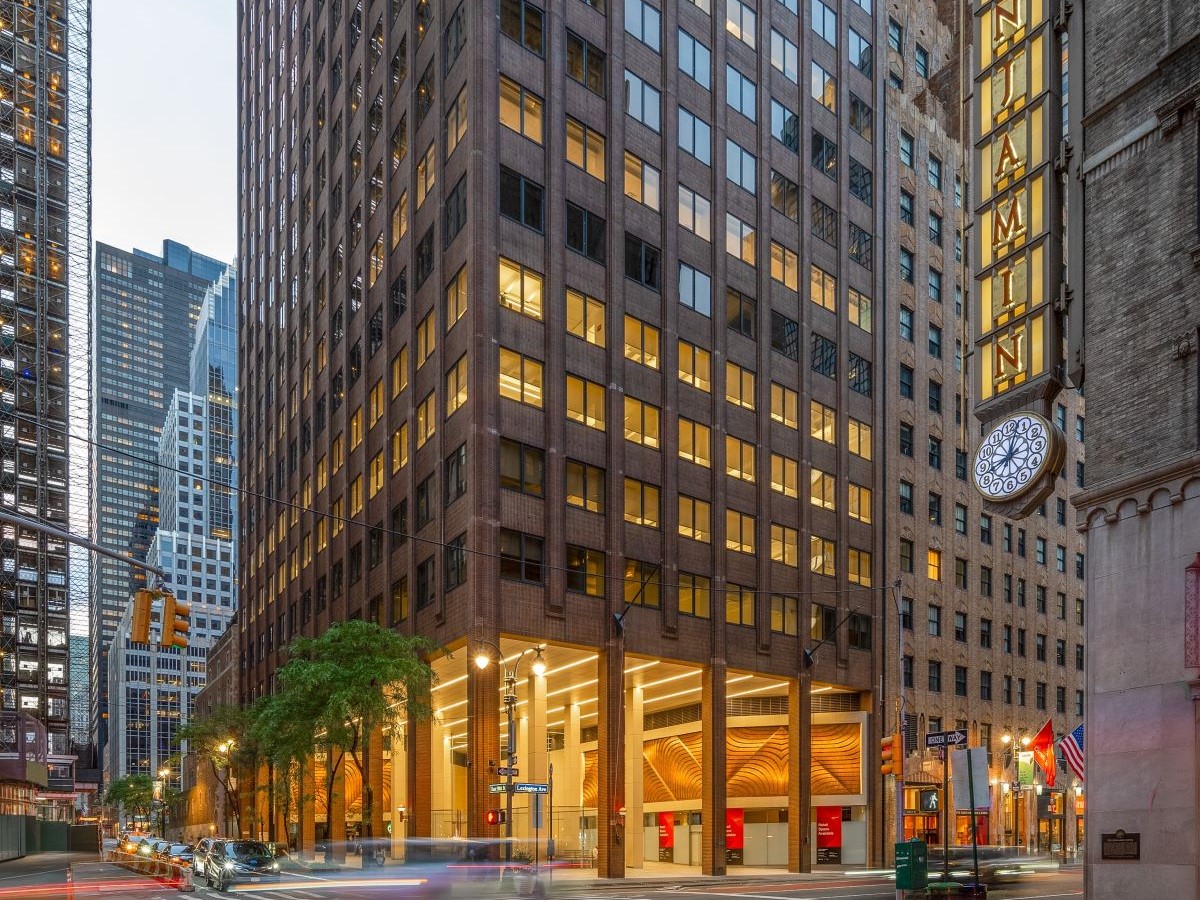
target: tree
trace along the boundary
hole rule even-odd
[[[349,753],[363,779],[362,814],[366,838],[373,838],[372,816],[375,799],[371,788],[370,743],[373,732],[379,726],[396,725],[402,718],[417,719],[430,717],[429,690],[435,677],[426,657],[435,645],[423,637],[401,635],[371,622],[352,620],[334,624],[322,636],[298,638],[290,647],[290,659],[277,673],[279,692],[266,704],[260,726],[270,722],[285,753],[309,755],[321,744],[329,748],[325,787],[328,809],[332,809],[333,785],[345,753]]]
[[[176,741],[188,743],[188,751],[209,762],[215,779],[222,787],[227,805],[232,813],[237,834],[241,835],[242,813],[239,793],[231,784],[232,773],[239,769],[254,770],[261,752],[255,741],[253,727],[256,718],[254,710],[230,706],[218,706],[209,715],[193,717],[188,724],[177,732]]]
[[[154,788],[153,779],[148,775],[133,775],[116,779],[108,786],[104,796],[105,805],[120,808],[131,814],[145,816],[148,822],[153,809],[154,797]]]

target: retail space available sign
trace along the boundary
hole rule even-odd
[[[975,236],[975,379],[978,417],[986,423],[1035,400],[1058,394],[1063,357],[1060,315],[1054,310],[1062,277],[1062,202],[1054,156],[1062,137],[1061,75],[1062,48],[1054,27],[1059,0],[975,0],[974,79],[973,105]]]

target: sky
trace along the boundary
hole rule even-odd
[[[95,0],[93,11],[93,239],[127,250],[136,248],[160,253],[163,238],[171,237],[200,252],[224,260],[233,260],[237,249],[236,134],[236,0]]]

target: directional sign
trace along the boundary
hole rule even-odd
[[[496,773],[498,776],[505,777],[509,776],[513,777],[517,777],[519,774],[517,767],[496,767]]]
[[[506,793],[507,791],[508,785],[504,783],[493,783],[489,785],[489,793],[497,794]]]
[[[926,734],[925,743],[927,749],[958,746],[967,742],[968,738],[967,731],[961,729],[941,732],[931,732]]]
[[[546,783],[518,783],[513,786],[516,793],[547,794],[549,791],[549,785]]]

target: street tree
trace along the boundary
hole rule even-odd
[[[373,838],[372,822],[375,799],[371,786],[371,742],[375,729],[430,717],[429,692],[435,677],[427,657],[436,646],[426,638],[400,634],[363,620],[352,620],[335,624],[318,637],[299,637],[290,647],[289,660],[277,673],[278,690],[274,721],[289,731],[280,739],[288,744],[287,753],[303,752],[306,757],[320,745],[328,751],[325,782],[326,808],[331,809],[336,773],[348,753],[361,776],[364,837]]]
[[[208,715],[194,717],[176,733],[177,743],[187,742],[188,751],[210,765],[215,780],[221,785],[227,806],[233,817],[237,836],[242,834],[242,814],[240,792],[232,785],[232,777],[238,769],[255,771],[261,754],[254,728],[256,709],[223,705],[214,708]]]
[[[114,807],[134,816],[143,816],[148,822],[153,809],[154,799],[154,789],[153,780],[150,775],[132,775],[116,779],[110,783],[104,794],[104,805]]]

